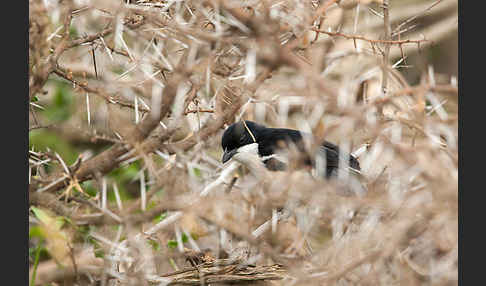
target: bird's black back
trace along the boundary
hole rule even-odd
[[[296,130],[281,128],[266,128],[258,134],[259,152],[260,156],[268,156],[274,154],[278,151],[279,147],[287,147],[290,142],[296,145],[296,146],[300,151],[304,151],[302,144],[302,136],[300,132]]]
[[[277,153],[279,149],[288,147],[288,143],[292,143],[302,154],[304,163],[308,165],[315,165],[315,161],[312,156],[309,156],[304,146],[302,133],[296,130],[283,128],[266,128],[265,131],[259,134],[259,152],[260,156],[268,156]],[[321,144],[321,149],[316,152],[324,152],[326,159],[326,177],[329,177],[337,171],[339,164],[339,147],[331,142],[325,141]],[[270,159],[266,164],[269,169],[281,170],[284,169],[284,165],[278,163]],[[349,154],[349,167],[360,171],[360,166],[358,160],[353,156]]]
[[[284,128],[268,128],[251,121],[245,121],[246,127],[240,122],[235,123],[228,127],[225,131],[222,138],[222,146],[223,150],[232,150],[254,142],[258,143],[258,150],[259,156],[263,157],[272,155],[278,153],[280,149],[284,149],[289,148],[289,145],[294,145],[302,155],[304,164],[311,166],[315,166],[315,157],[325,153],[326,163],[326,177],[328,178],[335,174],[339,166],[339,147],[331,142],[325,141],[321,144],[321,147],[314,156],[309,156],[305,148],[303,140],[303,136],[301,132],[296,130]],[[267,168],[271,170],[284,170],[287,166],[276,159],[272,158],[264,161]],[[349,167],[360,171],[359,161],[353,156],[349,154]]]

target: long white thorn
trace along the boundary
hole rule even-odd
[[[113,189],[115,196],[116,202],[119,210],[122,211],[123,208],[122,203],[119,192],[118,188],[116,183],[113,183]]]

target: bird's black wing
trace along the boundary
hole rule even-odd
[[[279,149],[284,149],[289,148],[289,144],[293,144],[303,155],[304,163],[308,165],[315,165],[315,159],[309,157],[303,143],[303,137],[302,133],[296,130],[281,128],[267,128],[259,133],[260,142],[259,143],[259,155],[263,157],[277,154]],[[339,160],[340,152],[338,146],[325,140],[315,156],[325,155],[326,161],[326,178],[335,175],[339,166]],[[273,170],[285,170],[286,165],[277,159],[275,157],[264,161],[268,169]],[[360,170],[359,161],[353,156],[349,154],[349,167],[356,170]]]
[[[296,130],[281,128],[267,128],[260,131],[258,135],[259,139],[259,155],[265,158],[263,161],[268,169],[274,171],[281,171],[287,169],[286,160],[282,161],[279,157],[282,153],[278,151],[289,149],[291,144],[304,154],[305,150],[302,143],[302,136],[300,132]],[[274,155],[279,154],[279,156]]]
[[[259,145],[259,155],[263,157],[271,155],[277,153],[279,149],[284,149],[289,148],[289,144],[295,144],[299,150],[303,147],[302,142],[302,136],[300,132],[295,130],[290,129],[278,128],[266,128],[265,130],[261,131],[258,135],[260,139],[258,143]],[[305,151],[303,148],[301,151]]]

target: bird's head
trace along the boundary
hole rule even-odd
[[[239,121],[229,126],[224,132],[222,139],[221,144],[223,151],[222,163],[225,163],[238,153],[249,153],[254,155],[258,155],[258,144],[259,134],[261,130],[265,128],[265,127],[251,121]]]

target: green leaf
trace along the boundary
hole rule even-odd
[[[189,234],[191,235],[192,239],[196,241],[197,239],[198,241],[199,236],[197,234],[193,233]]]
[[[186,234],[182,234],[182,241],[183,243],[187,243],[188,242],[188,238]]]
[[[148,240],[148,242],[152,247],[155,251],[159,251],[160,249],[160,244],[157,242],[153,240]]]
[[[57,224],[56,219],[54,219],[50,216],[43,210],[32,206],[31,209],[36,217],[43,223],[47,225],[52,225],[56,226],[57,229],[60,229],[60,227],[58,223]]]
[[[33,226],[29,228],[29,239],[34,238],[32,237],[44,238],[43,232],[39,226]]]
[[[169,240],[167,243],[168,248],[173,249],[175,249],[176,248],[178,244],[177,241],[173,240]]]
[[[193,169],[194,173],[197,177],[201,177],[202,173],[201,175],[201,170],[198,168],[194,167]]]
[[[103,249],[95,249],[94,251],[95,257],[100,258],[104,258],[104,253]]]
[[[177,241],[175,240],[168,240],[167,246],[169,247],[167,248],[173,249],[177,247],[178,245]],[[183,233],[181,238],[182,242],[183,243],[189,242],[188,241],[188,237],[184,234]]]
[[[157,216],[153,219],[153,223],[158,223],[165,219],[167,216],[168,215],[167,212],[165,212]]]

